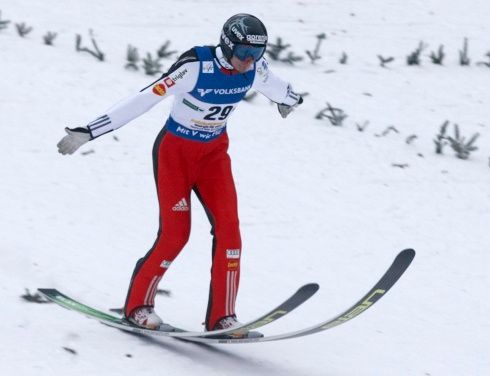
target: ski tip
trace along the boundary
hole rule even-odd
[[[394,262],[406,264],[407,266],[410,265],[414,258],[416,254],[415,250],[410,248],[406,249],[405,249],[398,254]]]
[[[414,249],[409,248],[400,252],[399,256],[401,256],[412,259],[415,257],[416,253]]]
[[[313,292],[314,292],[318,291],[320,286],[319,285],[318,283],[308,283],[301,287],[300,290],[307,290]]]

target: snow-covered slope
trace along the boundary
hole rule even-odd
[[[172,375],[490,375],[489,272],[490,175],[489,68],[475,65],[488,51],[490,5],[485,1],[275,1],[144,1],[28,1],[1,3],[2,18],[33,25],[34,31],[22,40],[12,26],[0,32],[0,221],[1,371],[3,375],[151,375],[161,373]],[[277,343],[207,347],[166,340],[143,339],[119,332],[52,305],[30,304],[19,298],[25,288],[54,287],[102,309],[122,306],[134,263],[153,243],[158,224],[150,148],[170,108],[169,100],[115,133],[96,140],[72,157],[62,157],[55,149],[65,126],[84,125],[118,100],[147,85],[153,78],[124,70],[126,47],[130,42],[143,52],[154,51],[169,38],[180,53],[192,45],[215,43],[222,23],[235,12],[252,12],[264,20],[272,40],[281,35],[298,55],[314,48],[318,32],[329,36],[319,51],[323,57],[315,66],[306,61],[292,67],[272,62],[272,69],[308,95],[303,105],[284,121],[264,97],[240,105],[229,125],[234,172],[239,194],[244,252],[238,310],[244,321],[276,305],[304,282],[320,282],[320,293],[296,312],[264,330],[265,334],[304,327],[334,315],[357,300],[381,275],[399,250],[412,246],[418,253],[412,266],[388,295],[369,311],[344,326],[314,336]],[[167,321],[199,331],[207,303],[211,240],[206,215],[194,199],[192,238],[159,287],[171,290],[171,297],[160,296],[156,307]],[[478,148],[466,162],[455,158],[448,146],[444,155],[435,155],[432,141],[445,119],[458,124],[465,137],[479,131]],[[104,63],[74,51],[74,33],[82,33],[87,44],[90,27],[108,58]],[[328,102],[349,114],[343,127],[334,127],[313,117]],[[408,67],[403,60],[423,40],[430,44],[421,67]],[[464,37],[469,37],[472,66],[460,68],[456,58]],[[430,64],[426,55],[443,43],[448,55],[443,68]],[[59,32],[54,47],[43,46],[40,38],[48,30]],[[377,54],[397,58],[387,69],[378,66]],[[337,64],[343,50],[349,55],[348,65]],[[357,131],[355,123],[371,122],[364,132]],[[379,136],[391,124],[400,132]],[[414,133],[418,138],[409,146],[404,140]]]

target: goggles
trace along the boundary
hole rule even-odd
[[[233,55],[237,57],[239,60],[244,61],[248,59],[249,58],[253,58],[255,62],[256,61],[260,59],[264,53],[265,51],[265,46],[256,46],[240,44],[235,44],[234,48],[233,49]]]

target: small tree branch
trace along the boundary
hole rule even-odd
[[[53,44],[54,39],[57,37],[57,33],[51,32],[46,32],[48,33],[43,36],[44,44],[52,46]]]
[[[91,39],[94,50],[92,50],[86,47],[81,47],[82,38],[80,34],[76,34],[76,51],[81,52],[86,52],[90,54],[100,61],[104,61],[105,58],[104,53],[102,53],[98,46],[93,34],[92,30],[89,31],[89,32],[91,36]]]
[[[437,65],[443,65],[443,61],[445,56],[444,51],[444,46],[442,45],[440,45],[438,51],[436,52],[432,51],[430,55],[430,57],[433,63]]]
[[[32,31],[33,29],[32,27],[28,27],[24,22],[22,23],[17,23],[15,24],[17,32],[18,32],[19,36],[24,37]]]
[[[1,17],[2,14],[0,10],[0,30],[5,29],[9,26],[7,25],[12,21],[8,20],[2,20]]]
[[[459,57],[460,65],[463,66],[469,66],[470,64],[470,60],[468,56],[468,38],[464,38],[464,40],[463,49],[459,51]]]
[[[377,56],[380,61],[380,65],[381,67],[385,67],[387,63],[394,61],[394,57],[392,57],[384,58],[383,56],[379,55],[377,55]]]

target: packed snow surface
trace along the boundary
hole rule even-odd
[[[477,62],[488,62],[490,4],[487,0],[339,1],[185,1],[8,0],[0,3],[1,17],[12,21],[8,28],[0,31],[0,255],[0,292],[1,300],[0,343],[1,375],[283,375],[288,376],[359,375],[490,375],[490,319],[490,231],[490,68]],[[247,321],[272,308],[306,282],[317,282],[322,286],[317,295],[289,316],[263,329],[265,335],[299,329],[329,318],[354,304],[378,279],[402,248],[415,248],[418,256],[394,288],[375,306],[349,323],[314,336],[263,344],[202,346],[169,339],[152,339],[129,335],[51,304],[33,304],[19,298],[28,290],[49,286],[103,310],[123,305],[134,263],[152,246],[158,227],[158,209],[152,169],[151,147],[169,112],[170,99],[123,128],[87,144],[74,156],[61,156],[55,149],[65,126],[83,126],[101,114],[114,103],[148,85],[156,78],[124,69],[127,45],[136,46],[142,56],[159,48],[167,40],[180,53],[195,45],[216,44],[222,23],[238,11],[255,14],[266,23],[272,43],[280,36],[292,52],[306,59],[293,65],[272,61],[271,69],[306,95],[304,103],[284,121],[264,96],[241,104],[229,123],[230,147],[238,193],[243,242],[242,275],[237,305],[240,320]],[[169,323],[200,331],[208,298],[211,239],[207,217],[194,197],[191,240],[159,286],[172,292],[157,299],[156,309]],[[445,120],[449,120],[448,134],[453,136],[455,122],[466,139],[479,132],[475,150],[468,160],[457,159],[449,146],[438,156],[433,141]],[[91,47],[89,28],[107,59],[101,63],[88,54],[75,52],[75,34],[81,34],[84,46]],[[341,128],[314,117],[328,103],[348,114]],[[427,44],[420,66],[407,66],[405,59],[422,41]],[[319,33],[327,34],[320,48],[321,59],[312,65],[304,52],[314,50]],[[446,56],[443,66],[433,65],[428,56],[443,43]],[[467,37],[471,66],[460,67],[458,55]],[[34,30],[23,39],[18,36],[13,23],[24,22]],[[51,48],[41,42],[47,31],[59,33]],[[377,55],[396,58],[383,69]],[[347,65],[338,63],[343,51],[348,55]],[[173,59],[162,60],[166,70]],[[356,127],[368,121],[362,133]]]

